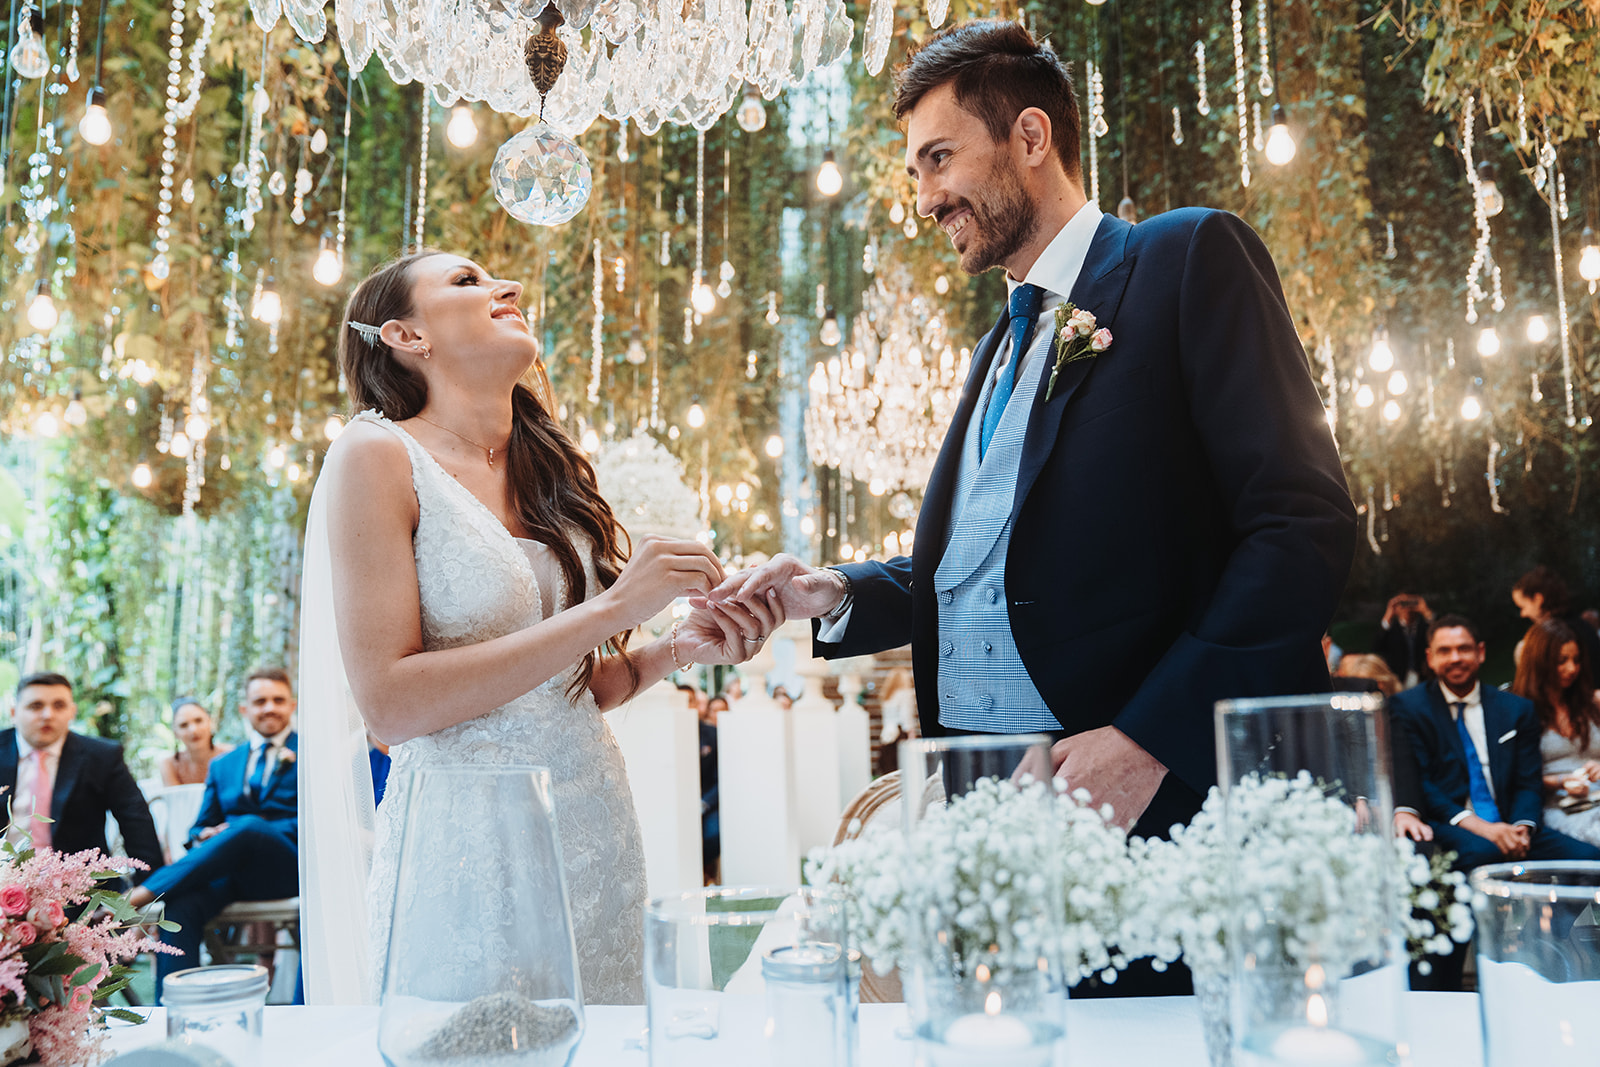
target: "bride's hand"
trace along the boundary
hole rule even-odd
[[[713,604],[694,610],[679,626],[676,645],[676,653],[682,660],[708,664],[731,664],[744,662],[753,656],[771,633],[788,619],[780,600],[774,595],[753,599],[750,604]]]
[[[605,595],[615,598],[624,608],[629,629],[650,619],[680,596],[703,595],[724,578],[723,568],[716,557],[706,546],[691,540],[678,540],[648,535],[641,539],[629,561]]]

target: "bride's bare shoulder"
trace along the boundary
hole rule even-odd
[[[411,478],[410,459],[404,444],[395,434],[382,426],[368,421],[354,421],[347,426],[329,448],[324,465],[323,476],[360,485],[366,490],[402,485],[409,490]]]

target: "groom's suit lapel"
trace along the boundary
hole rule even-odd
[[[1044,355],[1050,361],[1041,375],[1031,410],[1018,472],[1012,510],[1013,521],[1021,509],[1029,491],[1053,449],[1065,409],[1100,359],[1116,358],[1115,342],[1104,354],[1065,365],[1057,376],[1053,395],[1046,402],[1054,359],[1054,345]],[[1094,314],[1099,327],[1110,328],[1117,315],[1135,260],[1125,252],[1133,226],[1111,214],[1104,214],[1068,300],[1074,307]],[[1040,327],[1054,331],[1054,318],[1042,318]]]

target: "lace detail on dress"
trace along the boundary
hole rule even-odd
[[[589,692],[567,697],[576,664],[531,692],[480,717],[394,747],[388,790],[377,812],[376,842],[369,887],[372,939],[380,986],[395,894],[400,845],[411,774],[427,766],[446,764],[506,765],[531,764],[549,768],[585,1001],[592,1004],[642,1003],[642,920],[646,889],[642,842],[620,749]],[[414,543],[425,649],[433,650],[481,642],[531,626],[544,617],[537,574],[525,549],[479,500],[458,483],[405,430],[371,412],[356,417],[386,427],[406,445],[420,512]],[[461,819],[464,835],[497,817],[491,810]],[[565,608],[570,594],[556,567],[555,596]],[[585,559],[587,589],[599,588],[591,559]]]

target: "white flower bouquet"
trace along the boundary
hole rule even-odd
[[[851,903],[850,927],[862,951],[881,970],[910,964],[917,950],[917,918],[932,916],[950,936],[944,948],[958,973],[971,973],[979,966],[1034,970],[1042,959],[1062,962],[1068,982],[1096,972],[1109,982],[1126,963],[1135,925],[1128,905],[1138,876],[1123,831],[1109,821],[1110,813],[1087,806],[1087,793],[1067,794],[1058,779],[1046,784],[1025,776],[1016,784],[992,778],[980,780],[971,791],[929,809],[908,838],[898,827],[879,824],[832,848],[812,851],[806,873],[812,883],[835,880],[846,886]]]

